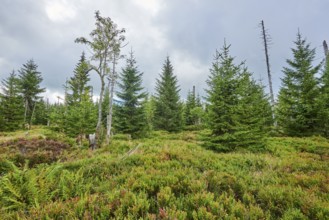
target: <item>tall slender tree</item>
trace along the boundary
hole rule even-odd
[[[262,33],[262,37],[264,45],[265,54],[267,70],[268,78],[270,93],[271,103],[273,109],[275,104],[273,88],[272,83],[272,77],[270,68],[269,55],[268,45],[270,41],[270,37],[266,29],[265,28],[264,22],[262,19],[260,26],[261,24]]]
[[[45,88],[42,88],[41,85],[42,79],[41,73],[37,70],[38,66],[32,59],[27,61],[19,71],[19,78],[20,88],[24,101],[25,109],[24,118],[24,122],[30,125],[31,125],[33,119],[33,115],[37,104],[41,99],[42,97],[39,95],[44,92],[45,92]]]
[[[99,75],[101,83],[100,93],[98,105],[98,119],[96,127],[96,132],[99,136],[102,123],[102,106],[106,81],[106,77],[109,77],[112,81],[116,77],[111,77],[110,72],[111,73],[109,64],[112,60],[115,63],[120,53],[120,46],[125,39],[124,34],[126,29],[118,29],[117,25],[108,17],[104,17],[100,16],[100,12],[96,10],[95,14],[96,22],[96,28],[90,33],[91,41],[84,37],[77,38],[75,41],[77,43],[81,43],[86,45],[90,48],[92,52],[91,61],[96,61],[96,64],[89,64],[91,70],[93,70]]]
[[[156,89],[156,94],[155,99],[156,97],[155,116],[154,121],[156,129],[161,129],[166,130],[171,132],[178,131],[182,129],[183,122],[182,105],[180,101],[179,91],[180,91],[178,84],[177,78],[173,72],[173,67],[170,61],[169,57],[167,57],[163,66],[161,76],[160,74],[160,79],[157,79],[156,86],[155,91]]]
[[[5,131],[13,131],[20,128],[23,123],[24,108],[22,95],[20,95],[19,82],[17,77],[14,71],[13,71],[8,78],[2,81],[2,88],[1,101],[0,112],[2,120],[1,119],[0,130]]]
[[[127,134],[130,134],[133,138],[142,136],[146,131],[147,126],[146,115],[142,105],[147,95],[143,90],[142,83],[142,77],[143,73],[139,72],[132,50],[129,56],[126,61],[126,66],[122,70],[119,84],[120,92],[117,93],[118,98],[122,99],[122,105],[118,105],[117,108],[116,116],[118,120],[117,127],[117,131]]]
[[[318,105],[319,92],[319,85],[316,76],[321,68],[321,64],[313,66],[313,64],[315,57],[315,49],[311,49],[310,46],[298,31],[296,42],[295,40],[295,48],[292,49],[293,59],[287,59],[288,66],[283,68],[284,77],[282,80],[282,85],[279,93],[278,100],[277,113],[278,123],[284,134],[292,136],[307,136],[319,133],[319,113],[320,109]]]

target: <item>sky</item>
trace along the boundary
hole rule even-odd
[[[37,64],[43,78],[42,86],[46,88],[45,98],[55,101],[57,96],[63,97],[65,80],[73,76],[73,71],[83,50],[90,57],[90,51],[86,46],[74,43],[75,38],[83,36],[88,38],[90,33],[95,27],[94,13],[97,9],[103,17],[110,17],[119,27],[126,29],[126,40],[127,46],[122,49],[122,54],[127,55],[132,48],[134,52],[139,71],[143,72],[143,85],[150,94],[154,93],[155,82],[161,72],[164,61],[168,55],[174,67],[174,73],[177,77],[181,92],[182,99],[186,98],[187,93],[195,84],[197,93],[205,97],[206,82],[216,49],[221,49],[225,41],[231,45],[231,53],[237,64],[244,61],[256,80],[261,80],[265,86],[268,86],[265,58],[259,23],[263,20],[271,38],[271,43],[269,48],[271,69],[275,94],[278,93],[283,75],[282,70],[286,63],[286,59],[292,58],[291,47],[293,49],[298,29],[317,52],[315,63],[319,63],[324,57],[322,44],[323,40],[329,41],[328,14],[329,0],[191,0],[1,0],[0,13],[0,80],[6,78],[12,70],[19,70],[28,60],[33,59]],[[98,76],[95,72],[91,72],[91,83],[94,89],[94,96],[98,95],[100,85]],[[125,59],[121,59],[119,65],[119,71],[125,64]]]

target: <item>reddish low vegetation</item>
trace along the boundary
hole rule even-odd
[[[24,164],[28,159],[29,163],[29,166],[32,167],[38,164],[43,163],[51,163],[57,161],[60,157],[64,151],[70,148],[69,144],[54,140],[46,139],[35,138],[31,139],[20,138],[18,139],[9,141],[1,144],[0,147],[0,153],[8,153],[6,158],[0,158],[0,160],[9,159],[15,162],[15,164],[20,165]]]

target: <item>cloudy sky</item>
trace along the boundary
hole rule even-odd
[[[200,94],[204,96],[204,89],[215,50],[221,48],[225,38],[227,43],[231,44],[231,54],[236,57],[236,62],[245,61],[257,80],[262,79],[267,86],[267,77],[263,47],[260,35],[259,23],[263,19],[272,39],[270,50],[270,59],[275,91],[277,93],[280,86],[281,71],[286,59],[291,57],[291,51],[298,29],[317,51],[317,57],[315,62],[320,62],[324,57],[322,45],[323,40],[329,41],[328,14],[329,0],[192,0],[1,0],[0,13],[0,79],[6,78],[13,69],[17,70],[32,57],[38,65],[43,77],[43,86],[47,88],[45,96],[53,100],[58,95],[63,94],[63,85],[66,79],[72,76],[73,69],[78,61],[82,51],[89,52],[85,46],[74,43],[75,38],[88,35],[94,28],[94,11],[99,10],[102,16],[110,17],[121,28],[125,28],[128,46],[122,50],[124,55],[133,48],[140,71],[144,73],[144,85],[148,92],[154,92],[155,80],[159,75],[166,56],[170,57],[180,84],[182,98],[186,96],[188,90],[194,85]],[[95,96],[99,91],[99,85],[96,73],[91,73]],[[122,59],[121,66],[126,63]]]

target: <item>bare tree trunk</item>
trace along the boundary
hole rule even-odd
[[[31,115],[30,122],[29,124],[31,125],[29,127],[31,128],[34,114],[37,102],[35,101]]]
[[[101,88],[99,100],[98,107],[98,119],[96,127],[96,135],[97,139],[99,139],[100,131],[101,133],[102,116],[102,107],[104,91],[105,85],[105,81],[104,76],[100,76],[101,80]]]
[[[47,105],[46,103],[47,115],[48,115],[47,118],[47,127],[51,126],[50,125],[50,121],[49,112],[49,98],[47,98]]]
[[[116,57],[114,54],[113,62],[112,77],[110,77],[110,81],[109,85],[110,89],[109,109],[109,113],[107,119],[107,126],[106,143],[109,144],[110,142],[111,135],[112,123],[113,105],[114,90],[115,82],[116,75],[115,77],[115,71]]]
[[[270,94],[271,103],[272,111],[272,116],[273,120],[275,120],[274,110],[274,107],[275,103],[273,89],[272,82],[272,78],[270,68],[269,58],[268,51],[268,40],[269,38],[266,32],[264,24],[264,22],[263,20],[261,21],[262,35],[265,51],[266,63],[267,67],[267,71],[269,84]],[[276,121],[273,122],[275,127],[277,125]]]
[[[28,104],[28,100],[25,100],[25,106],[24,119],[24,123],[26,123],[27,114]]]

